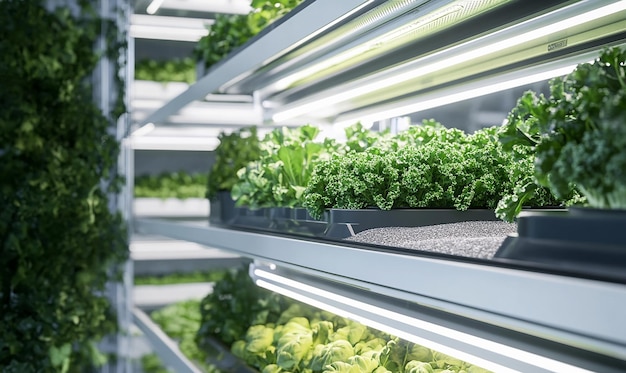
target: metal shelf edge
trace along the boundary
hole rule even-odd
[[[311,3],[275,28],[264,34],[262,38],[258,39],[227,58],[227,63],[221,63],[183,92],[145,118],[141,124],[162,122],[190,103],[194,101],[203,99],[206,95],[217,92],[222,85],[250,71],[261,63],[272,58],[281,52],[298,44],[332,24],[346,14],[370,1],[360,0],[344,0],[340,2],[333,0],[318,0]]]
[[[174,341],[169,338],[150,318],[147,314],[138,308],[134,308],[132,312],[135,325],[142,331],[158,354],[163,360],[165,364],[174,368],[177,373],[203,373],[191,361],[184,356]]]
[[[589,348],[600,353],[626,360],[626,315],[622,311],[626,306],[626,286],[618,284],[501,267],[484,264],[375,250],[346,244],[302,239],[241,231],[211,226],[205,221],[172,222],[155,219],[137,219],[136,228],[142,233],[156,233],[173,238],[195,242],[232,252],[242,256],[260,260],[304,272],[332,281],[340,281],[385,296],[416,301],[423,305],[519,331]],[[393,268],[393,276],[380,268]]]

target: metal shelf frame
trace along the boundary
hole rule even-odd
[[[363,290],[371,295],[400,300],[449,314],[547,340],[623,361],[626,367],[626,312],[626,285],[502,267],[481,262],[448,259],[422,255],[409,255],[391,251],[380,251],[354,245],[257,233],[212,226],[206,221],[172,221],[160,219],[138,219],[135,224],[139,232],[181,239],[224,250],[328,282],[341,284],[354,291],[355,300]]]
[[[415,104],[439,100],[463,91],[479,92],[484,86],[526,77],[587,60],[603,45],[617,45],[626,42],[626,0],[553,0],[542,2],[515,0],[492,1],[499,12],[509,13],[508,21],[496,21],[485,31],[478,16],[464,34],[446,23],[448,45],[420,44],[409,36],[368,60],[364,58],[305,75],[314,64],[337,55],[410,24],[406,22],[447,6],[473,2],[458,0],[403,0],[394,3],[382,0],[310,0],[208,71],[206,75],[143,119],[140,124],[166,124],[176,119],[184,108],[203,100],[202,106],[211,106],[210,95],[250,95],[253,101],[244,103],[254,119],[271,122],[272,114],[312,104],[336,95],[337,100],[314,110],[305,110],[284,122],[289,125],[357,120],[353,116],[375,116],[378,121],[410,113],[392,115],[398,107],[413,108]],[[377,249],[359,244],[244,231],[209,225],[207,216],[204,220],[136,218],[133,223],[137,232],[193,242],[255,260],[250,275],[259,284],[300,295],[364,319],[381,320],[377,310],[393,312],[399,317],[379,321],[399,332],[474,355],[509,371],[565,372],[626,371],[626,285],[510,266],[504,263]],[[505,346],[552,360],[557,365],[536,370],[532,362],[484,347],[433,333],[417,325],[430,319],[436,324],[489,343],[498,341]],[[520,48],[508,48],[506,41],[557,22],[563,22],[601,7],[619,8],[616,13],[599,17],[601,21],[520,43]],[[450,61],[479,49],[487,49],[489,43],[503,48],[470,59],[471,65],[465,70]],[[417,70],[443,62],[448,61],[444,73],[435,70],[411,76]],[[375,81],[389,82],[403,75],[407,78],[381,88],[367,85]],[[280,83],[291,74],[305,74],[284,87]],[[514,6],[526,7],[524,15],[515,20]],[[320,289],[337,297],[321,297],[314,289]],[[352,97],[341,97],[346,89],[359,93]],[[367,14],[378,6],[390,11]],[[493,60],[499,65],[491,69],[484,62]],[[380,111],[388,111],[390,117],[380,117]]]
[[[169,116],[176,114],[184,107],[194,101],[202,100],[209,94],[218,92],[220,87],[262,66],[265,61],[271,60],[327,29],[338,22],[347,15],[375,2],[374,0],[343,0],[339,3],[335,0],[315,0],[284,21],[280,23],[280,27],[273,28],[264,33],[261,37],[246,45],[229,58],[213,68],[203,77],[185,91],[145,118],[142,124],[167,122]]]
[[[396,2],[376,0],[319,0],[305,2],[290,14],[251,40],[208,71],[206,75],[160,108],[141,120],[141,124],[164,124],[190,104],[205,100],[209,94],[233,94],[254,96],[255,120],[265,124],[295,124],[314,123],[319,125],[358,120],[360,116],[395,108],[389,117],[377,116],[372,120],[383,120],[411,114],[428,95],[439,94],[442,89],[452,89],[451,96],[467,89],[462,86],[469,79],[497,78],[498,82],[510,81],[505,73],[517,73],[526,65],[540,71],[551,70],[562,59],[598,51],[604,46],[626,43],[626,13],[624,0],[550,0],[533,2],[513,0],[405,0]]]

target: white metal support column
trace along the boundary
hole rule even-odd
[[[129,107],[128,92],[132,78],[132,53],[128,43],[128,20],[131,13],[131,8],[129,0],[99,0],[96,6],[100,17],[106,21],[112,21],[118,31],[118,41],[124,41],[127,45],[126,50],[120,52],[119,61],[114,61],[104,56],[99,62],[94,73],[94,96],[104,114],[108,116],[118,99],[118,82],[116,75],[123,79],[125,97],[121,98],[127,108]],[[107,294],[116,312],[120,331],[117,335],[108,337],[100,346],[103,351],[117,356],[116,360],[102,367],[102,372],[113,373],[128,373],[132,371],[130,355],[130,328],[132,324],[132,261],[128,260],[122,267],[123,274],[122,282],[110,282],[107,287]],[[129,113],[124,113],[111,124],[109,131],[117,140],[120,145],[120,153],[118,159],[118,174],[127,175],[132,172],[132,152],[124,145],[124,139],[128,136],[130,124]],[[109,195],[109,207],[112,212],[120,211],[126,222],[130,221],[132,201],[129,192],[131,185],[123,188],[121,193]],[[111,24],[105,23],[96,48],[103,53],[107,49],[106,28]]]

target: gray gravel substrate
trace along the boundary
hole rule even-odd
[[[508,234],[517,232],[516,224],[499,221],[470,221],[465,222],[416,227],[389,227],[366,230],[346,239],[351,241],[403,248],[485,259],[492,259],[498,249]]]

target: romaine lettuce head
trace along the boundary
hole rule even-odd
[[[348,359],[348,363],[359,368],[359,371],[363,373],[372,373],[375,369],[379,367],[379,363],[378,359],[374,358],[370,358],[363,356],[356,355]]]
[[[405,372],[408,373],[434,373],[434,371],[432,367],[429,363],[418,361],[412,360],[407,363],[405,367]]]
[[[363,373],[358,366],[352,365],[348,363],[339,361],[328,365],[327,365],[323,371],[323,373]]]
[[[274,364],[269,364],[264,367],[261,373],[282,373],[283,371],[278,365]]]
[[[311,368],[315,371],[322,371],[326,366],[336,362],[347,362],[349,358],[355,355],[353,345],[346,340],[337,340],[325,345],[317,345],[313,352],[313,356],[311,360]]]
[[[381,338],[374,338],[367,341],[361,341],[355,344],[354,346],[356,354],[362,355],[363,354],[370,351],[375,351],[379,352],[387,345],[387,341]]]
[[[264,353],[273,343],[274,329],[267,327],[264,325],[254,325],[249,328],[246,334],[246,341],[247,343],[246,350],[252,353],[257,354]]]
[[[236,340],[231,346],[231,353],[235,356],[242,359],[245,359],[246,351],[246,341],[242,340]]]
[[[308,326],[308,320],[304,318],[294,318],[285,325],[282,331],[282,335],[279,339],[276,351],[277,353],[277,364],[282,368],[288,370],[298,366],[302,362],[308,360],[313,346],[312,332]],[[302,325],[302,319],[306,322],[306,326]]]
[[[334,326],[332,322],[328,321],[319,321],[311,323],[311,328],[313,332],[314,340],[314,345],[325,344],[329,342],[329,337],[333,332]]]
[[[340,328],[334,333],[329,336],[330,341],[346,340],[350,342],[350,344],[354,345],[359,342],[365,339],[368,331],[366,326],[360,323],[350,321],[347,326]]]

